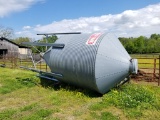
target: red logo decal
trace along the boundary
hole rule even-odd
[[[89,37],[89,38],[86,43],[88,45],[95,45],[96,42],[101,35],[103,33],[95,33],[93,34]]]

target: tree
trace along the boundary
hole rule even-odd
[[[160,34],[152,34],[150,37],[150,39],[155,39],[156,41],[159,37],[160,39]]]
[[[119,39],[125,48],[128,52],[129,53],[133,54],[134,53],[138,53],[142,54],[143,53],[160,53],[160,34],[152,34],[149,38],[142,36],[141,36],[137,38],[132,38],[134,37],[128,38],[123,37],[119,38]]]
[[[134,44],[133,41],[129,40],[128,40],[126,44],[126,47],[125,47],[128,53],[133,54],[135,50]]]
[[[13,40],[12,41],[18,44],[21,44],[23,42],[30,42],[31,41],[30,38],[26,37],[20,37],[18,38],[17,38]]]
[[[148,49],[149,53],[155,53],[156,51],[155,52],[156,44],[156,40],[152,39],[151,38],[148,42],[148,47],[149,51]]]
[[[57,36],[49,36],[48,38],[45,37],[42,39],[34,42],[45,43],[53,43],[57,40]],[[20,37],[18,38],[12,40],[12,41],[18,44],[21,44],[23,42],[32,42],[31,38],[25,37]],[[46,48],[48,47],[44,46],[32,46],[31,48],[33,53],[37,53],[46,51]]]
[[[58,39],[57,36],[50,36],[46,38],[45,36],[43,39],[37,41],[37,42],[44,43],[53,43]],[[49,48],[45,46],[36,46],[34,47],[35,49],[34,48],[33,52],[38,53],[39,51],[42,52],[47,51],[45,50]]]
[[[160,53],[160,37],[157,41],[156,46],[157,53]]]
[[[143,36],[141,36],[137,38],[134,40],[134,45],[137,53],[144,53],[144,50],[145,46],[144,45],[145,41],[145,37]]]
[[[6,27],[0,26],[0,37],[11,38],[13,35],[13,29],[12,28],[8,28]]]

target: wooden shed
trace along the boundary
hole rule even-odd
[[[16,57],[20,57],[24,56],[22,57],[29,55],[31,53],[31,49],[25,46],[20,45],[15,43],[8,39],[3,37],[1,37],[0,40],[0,56],[5,56]]]

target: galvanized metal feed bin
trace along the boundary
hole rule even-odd
[[[92,34],[79,34],[65,35],[60,37],[56,42],[57,43],[61,43],[65,44],[64,48],[57,48],[51,47],[44,55],[45,60],[48,65],[50,66],[51,72],[55,73],[62,74],[63,77],[57,77],[58,80],[69,83],[79,86],[89,88],[103,94],[110,90],[112,88],[123,80],[131,73],[136,73],[138,68],[137,65],[137,60],[135,59],[131,59],[131,58],[118,39],[116,36],[110,33],[94,33]]]

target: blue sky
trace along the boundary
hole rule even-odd
[[[159,28],[160,28],[160,0],[131,0],[133,1],[125,0],[0,0],[0,25],[13,28],[15,33],[15,37],[24,36],[33,38],[38,39],[38,36],[36,36],[36,33],[57,32],[70,32],[74,31],[87,32],[96,32],[100,31],[113,32],[118,36],[122,36],[126,37],[137,36],[141,35],[148,36],[153,33],[157,33],[160,34]]]

